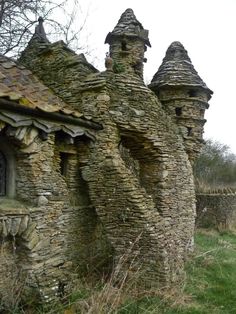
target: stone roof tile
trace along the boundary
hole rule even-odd
[[[189,57],[187,52],[184,47],[180,42],[176,41],[171,44],[168,48],[165,56],[161,65],[156,73],[153,78],[149,87],[151,88],[167,86],[185,86],[200,87],[205,89],[209,94],[213,93],[207,86],[198,74],[193,65]]]
[[[142,25],[137,19],[132,9],[128,8],[121,16],[117,24],[113,30],[113,31],[108,34],[104,42],[110,44],[112,40],[113,37],[118,36],[138,37],[144,41],[146,45],[151,46],[151,45],[148,38],[148,30],[145,30]]]
[[[58,97],[48,88],[35,77],[32,72],[22,66],[18,66],[15,62],[8,58],[0,55],[0,98],[4,98],[18,102],[21,105],[30,108],[34,109],[38,109],[47,112],[56,112],[77,117],[81,117],[83,115],[77,111],[73,110],[70,106],[65,103]]]

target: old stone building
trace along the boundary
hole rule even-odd
[[[24,286],[34,290],[47,300],[70,290],[74,280],[86,271],[103,271],[119,264],[121,274],[128,271],[129,275],[135,274],[143,286],[163,286],[171,284],[181,279],[185,259],[188,252],[193,246],[195,211],[195,197],[192,166],[203,142],[204,113],[212,93],[197,74],[185,49],[179,42],[171,43],[162,64],[148,87],[143,82],[143,64],[146,60],[143,54],[150,45],[147,31],[137,19],[131,9],[127,9],[122,15],[118,23],[105,39],[110,48],[106,61],[106,71],[100,72],[87,62],[83,54],[77,55],[62,42],[50,43],[45,34],[41,18],[33,36],[17,63],[2,56],[0,60],[0,123],[1,128],[0,157],[0,234],[1,238],[0,281],[0,293],[5,298],[7,282],[24,282]]]

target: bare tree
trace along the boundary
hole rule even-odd
[[[54,40],[59,38],[63,40],[75,50],[82,48],[79,44],[79,38],[87,19],[88,13],[83,13],[79,4],[78,0],[0,0],[0,53],[5,55],[16,56],[22,51],[32,35],[39,17],[42,17],[46,22],[49,39]]]
[[[236,155],[233,154],[228,146],[217,141],[212,140],[208,139],[200,155],[196,161],[194,167],[194,172],[196,180],[197,185],[202,186],[214,188],[230,186],[231,187],[236,187]]]

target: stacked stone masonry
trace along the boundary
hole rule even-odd
[[[0,198],[0,233],[4,257],[0,262],[0,272],[11,274],[13,284],[15,277],[43,299],[48,301],[72,289],[75,282],[88,271],[104,272],[120,266],[119,275],[139,274],[138,279],[142,287],[164,287],[179,281],[184,274],[184,264],[187,254],[193,247],[193,237],[195,221],[195,195],[192,168],[192,163],[199,152],[203,141],[204,112],[208,105],[211,92],[196,73],[192,65],[182,71],[181,64],[190,60],[185,49],[179,66],[179,44],[174,46],[169,62],[179,68],[179,81],[163,83],[163,66],[161,70],[161,78],[156,74],[149,88],[143,82],[143,66],[145,49],[149,46],[148,32],[136,18],[132,10],[126,9],[113,31],[108,34],[106,41],[111,47],[106,59],[107,71],[100,72],[87,62],[84,55],[77,55],[62,42],[50,43],[45,36],[41,19],[34,35],[17,63],[11,64],[4,56],[0,61],[2,68],[0,79],[0,107],[1,135],[0,150],[6,158],[7,167],[0,180],[5,179],[7,187],[11,181],[13,188],[6,188],[4,197]],[[0,293],[2,298],[7,298],[5,279],[0,279]],[[31,85],[45,91],[43,102]],[[172,68],[166,67],[166,78],[171,77]],[[24,87],[21,79],[28,83]]]
[[[207,191],[201,193],[197,193],[197,210],[196,227],[212,227],[217,229],[220,231],[227,231],[234,230],[236,226],[236,194],[234,190],[228,189],[219,189],[221,190]]]

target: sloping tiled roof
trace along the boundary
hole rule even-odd
[[[8,58],[0,55],[0,98],[8,99],[16,102],[20,105],[33,109],[38,109],[46,112],[51,113],[55,112],[76,117],[80,117],[83,115],[81,113],[72,109],[58,97],[48,88],[44,85],[27,69],[24,66],[18,65],[15,62]]]
[[[186,86],[201,87],[205,89],[209,94],[213,93],[207,86],[198,74],[193,65],[189,57],[187,52],[184,47],[180,42],[173,42],[168,48],[165,56],[161,65],[156,73],[153,78],[149,87],[151,88],[167,86]]]
[[[74,109],[69,105],[65,103],[58,97],[25,67],[17,64],[9,58],[0,55],[0,120],[16,128],[23,127],[33,126],[47,133],[62,131],[73,137],[85,135],[95,140],[95,130],[99,130],[103,126],[83,118],[80,112]]]
[[[148,30],[145,30],[142,25],[137,19],[132,9],[128,8],[121,16],[118,22],[113,31],[108,34],[106,38],[105,43],[106,43],[110,44],[113,37],[116,36],[120,36],[137,37],[143,40],[146,45],[151,46],[151,45],[148,38]]]

